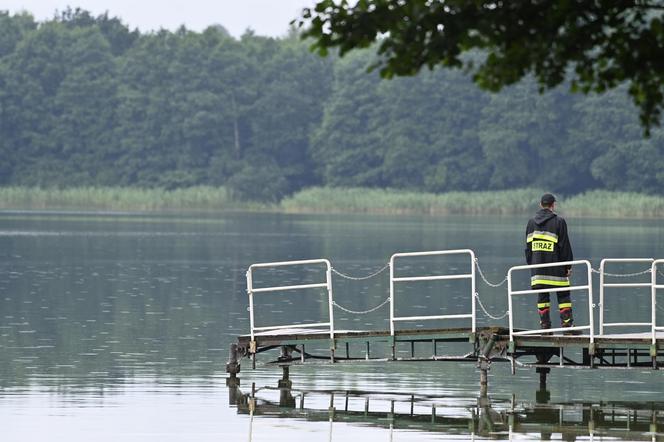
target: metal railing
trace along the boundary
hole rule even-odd
[[[593,302],[592,287],[592,268],[590,262],[586,260],[577,260],[570,261],[531,265],[524,265],[511,267],[508,272],[508,300],[510,341],[513,341],[514,336],[533,335],[565,331],[567,332],[575,330],[589,330],[590,342],[594,342]],[[581,291],[586,290],[588,294],[588,303],[589,325],[585,326],[575,326],[563,328],[556,328],[519,331],[514,331],[514,314],[512,297],[516,295],[521,295],[545,293],[552,293],[566,291]],[[555,288],[536,289],[513,291],[512,276],[515,271],[564,266],[573,266],[575,265],[585,265],[587,270],[587,284],[578,286],[570,286]]]
[[[664,284],[658,284],[657,281],[658,264],[664,264],[664,259],[657,259],[652,262],[651,267],[651,310],[652,332],[652,344],[655,345],[657,340],[657,331],[664,331],[664,326],[657,326],[656,317],[656,304],[657,304],[656,300],[657,290],[660,289],[664,289]]]
[[[310,327],[329,327],[330,339],[334,339],[333,297],[331,271],[331,263],[326,259],[317,259],[313,260],[308,260],[277,262],[262,263],[252,264],[246,272],[247,286],[247,291],[249,298],[249,305],[251,336],[251,340],[255,341],[255,331],[261,331],[290,329]],[[312,288],[327,288],[328,298],[329,321],[325,322],[304,324],[286,325],[278,325],[255,327],[253,295],[257,293],[307,289]],[[295,285],[254,288],[253,283],[253,270],[259,268],[269,268],[291,266],[313,265],[315,264],[325,264],[326,268],[326,281],[322,283],[305,284]]]
[[[472,323],[471,328],[474,333],[476,329],[475,282],[475,255],[473,251],[469,249],[460,249],[458,250],[432,251],[423,252],[397,253],[390,258],[390,332],[393,337],[395,333],[395,322],[402,321],[456,319],[461,319],[470,318]],[[432,281],[441,280],[458,280],[460,279],[470,279],[471,283],[471,313],[467,314],[442,315],[410,316],[399,317],[395,316],[395,283],[400,282]],[[395,259],[404,257],[427,256],[452,255],[460,255],[462,254],[469,255],[470,273],[403,277],[395,277]]]
[[[620,327],[639,326],[652,328],[654,322],[614,322],[610,323],[604,321],[605,308],[604,308],[605,288],[651,288],[652,283],[609,283],[605,282],[607,264],[612,263],[651,263],[655,260],[651,258],[606,258],[601,260],[599,272],[600,277],[599,288],[599,334],[604,336],[604,327]]]

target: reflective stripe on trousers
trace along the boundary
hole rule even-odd
[[[570,286],[570,282],[568,277],[562,277],[547,275],[535,275],[531,277],[531,286],[540,285],[544,285],[561,287],[565,287]]]

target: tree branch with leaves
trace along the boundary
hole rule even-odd
[[[379,69],[383,77],[415,75],[424,67],[462,68],[470,72],[475,83],[485,90],[497,91],[530,75],[535,78],[542,92],[568,81],[572,90],[584,93],[601,93],[627,82],[629,94],[639,110],[640,120],[646,134],[660,123],[664,98],[664,3],[659,1],[619,0],[614,1],[582,0],[555,1],[537,0],[511,1],[427,0],[321,0],[312,8],[304,9],[298,23],[303,30],[303,38],[313,39],[313,49],[323,56],[335,47],[342,56],[352,50],[377,44],[378,62],[372,67]],[[481,52],[482,58],[464,56],[473,51]]]

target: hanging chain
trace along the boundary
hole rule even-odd
[[[340,272],[332,267],[330,271],[343,278],[358,281],[370,279],[382,273],[390,267],[389,263],[378,270],[366,276],[358,277],[348,275]],[[346,308],[333,301],[332,304],[339,309],[348,313],[362,315],[371,313],[381,308],[390,302],[390,298],[388,296],[383,302],[375,307],[362,311],[357,311]],[[481,278],[488,286],[496,288],[504,285],[507,281],[507,275],[503,280],[498,283],[493,283],[486,278],[480,266],[477,258],[475,258],[475,265]],[[509,310],[499,316],[492,315],[484,306],[479,296],[479,292],[474,294],[481,309],[486,316],[494,320],[501,320],[508,316]],[[625,278],[643,275],[652,272],[651,268],[643,271],[623,274],[611,273],[604,272],[604,276],[615,277],[620,277]],[[591,272],[599,274],[601,273],[598,269],[591,268]],[[659,270],[660,275],[664,276],[663,272]]]
[[[478,272],[482,280],[488,285],[495,288],[495,287],[499,287],[506,283],[507,281],[507,275],[500,283],[496,284],[492,283],[488,281],[479,265],[479,262],[477,258],[475,258],[475,264],[478,270]]]
[[[362,280],[366,280],[376,276],[380,274],[389,268],[389,263],[377,271],[367,276],[360,277],[356,277],[344,274],[338,271],[333,267],[331,268],[332,272],[333,272],[339,276],[346,279],[359,281]]]
[[[388,296],[381,304],[375,307],[368,310],[362,311],[354,311],[346,308],[338,304],[334,301],[332,303],[334,306],[348,313],[353,314],[363,315],[366,314],[373,312],[379,309],[385,305],[391,300]]]
[[[388,263],[377,271],[366,276],[360,277],[356,277],[345,274],[338,271],[333,267],[331,268],[332,272],[341,277],[350,280],[358,281],[365,280],[372,278],[380,274],[389,268],[390,264]],[[355,314],[362,315],[370,313],[375,311],[379,309],[385,305],[390,301],[390,297],[387,297],[382,303],[377,306],[367,310],[361,311],[357,311],[346,308],[333,301],[332,304],[341,310],[351,314]]]
[[[631,273],[623,274],[610,273],[604,272],[605,277],[606,276],[615,277],[632,277],[642,275],[649,273],[651,273],[651,269],[650,268],[643,271]],[[593,268],[592,267],[592,272],[598,274],[602,273],[600,271]]]
[[[347,275],[337,270],[333,267],[331,268],[332,272],[343,278],[357,281],[370,279],[382,273],[389,268],[390,264],[388,263],[377,271],[366,276],[358,277]],[[475,264],[482,280],[488,285],[495,288],[501,286],[507,282],[507,276],[498,283],[493,283],[487,279],[482,269],[479,264],[479,260],[475,257]],[[647,269],[642,271],[623,274],[603,272],[605,276],[614,277],[633,277],[651,273],[651,269]],[[592,268],[592,272],[598,274],[602,273],[599,270]],[[659,272],[663,277],[664,275],[660,270]]]
[[[500,320],[508,316],[509,312],[509,310],[504,313],[503,315],[499,316],[495,316],[489,313],[482,303],[478,293],[475,293],[474,295],[481,309],[484,313],[485,315],[494,320]]]

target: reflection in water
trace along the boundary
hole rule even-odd
[[[661,440],[664,436],[658,429],[664,427],[664,402],[585,402],[549,403],[550,392],[543,390],[538,391],[534,402],[516,400],[515,395],[509,400],[492,400],[480,397],[475,402],[458,398],[414,393],[374,392],[351,390],[307,390],[293,389],[289,383],[280,382],[278,387],[265,386],[258,388],[253,383],[249,392],[243,393],[237,381],[229,386],[229,404],[237,409],[239,415],[249,415],[249,441],[253,442],[254,418],[274,418],[294,421],[329,422],[329,441],[334,440],[334,424],[341,423],[359,427],[366,426],[390,429],[390,441],[394,431],[417,431],[467,439],[501,439],[516,440],[526,438],[573,441],[578,439],[613,438],[620,440]]]

